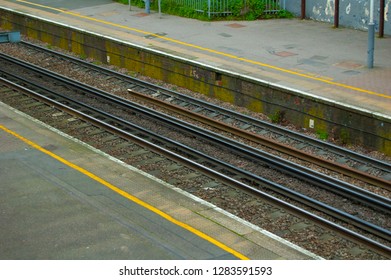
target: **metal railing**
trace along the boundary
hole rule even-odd
[[[214,16],[222,16],[227,15],[232,13],[229,8],[232,2],[235,2],[232,0],[168,0],[174,2],[179,5],[193,9],[198,12],[207,13],[209,18],[213,15]]]
[[[266,8],[264,12],[266,14],[274,14],[280,12],[280,11],[285,9],[285,1],[287,0],[264,0],[266,3]]]
[[[207,14],[209,18],[213,16],[223,16],[228,15],[233,13],[230,9],[237,0],[168,0],[178,5],[192,9],[198,12],[205,13]],[[258,0],[260,1],[264,1],[266,5],[265,14],[271,14],[278,13],[280,10],[285,9],[285,0]],[[247,6],[247,0],[243,0],[243,7]]]

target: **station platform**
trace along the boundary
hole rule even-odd
[[[209,204],[96,150],[91,147],[57,131],[0,102],[0,225],[0,259],[5,260],[140,260],[236,260],[240,259],[269,260],[293,259],[298,260],[313,259],[318,257],[263,230],[253,226]]]
[[[391,37],[375,38],[374,68],[367,68],[368,32],[344,28],[334,29],[331,23],[322,23],[309,20],[289,19],[249,21],[221,21],[207,22],[173,16],[152,11],[148,15],[142,8],[132,7],[109,0],[65,1],[22,0],[12,1],[0,0],[1,6],[113,38],[215,67],[221,69],[263,80],[275,84],[301,91],[311,95],[375,113],[391,119]]]
[[[245,222],[203,201],[197,199],[68,137],[50,129],[0,103],[0,193],[0,223],[8,225],[0,228],[0,259],[256,259],[318,259],[320,258]],[[0,6],[85,30],[236,73],[253,77],[375,113],[391,119],[391,38],[376,39],[374,69],[366,68],[367,49],[367,32],[341,28],[334,30],[330,24],[294,19],[255,21],[227,21],[205,22],[157,13],[146,14],[144,10],[107,0],[65,1],[23,0],[0,1]]]

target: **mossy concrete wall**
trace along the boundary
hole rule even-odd
[[[7,30],[17,30],[27,36],[72,52],[86,58],[92,58],[103,63],[109,63],[116,66],[125,68],[133,72],[182,87],[268,115],[272,119],[278,121],[284,120],[298,127],[310,128],[311,123],[315,123],[316,131],[321,138],[332,137],[348,144],[358,144],[391,155],[391,142],[390,138],[391,126],[390,119],[384,117],[309,96],[303,93],[277,87],[264,82],[239,75],[229,72],[219,71],[208,66],[123,42],[51,22],[25,15],[21,13],[0,9],[0,20],[1,28]]]

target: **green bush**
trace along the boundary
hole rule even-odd
[[[264,12],[266,8],[266,4],[265,0],[232,0],[228,6],[229,10],[232,14],[227,16],[214,16],[214,19],[225,19],[239,20],[237,19],[246,20],[255,20],[261,18],[289,18],[294,16],[290,12],[283,10],[278,13],[265,15]],[[209,20],[207,13],[207,1],[205,1],[204,13],[199,12],[190,7],[186,7],[178,4],[175,0],[161,0],[161,9],[164,13],[168,14],[177,15],[182,17],[193,18],[203,20]],[[131,0],[131,5],[143,8],[146,6],[143,0]],[[150,9],[157,11],[158,9],[158,0],[151,0]],[[125,4],[129,4],[128,0],[112,0]]]
[[[261,17],[263,14],[265,10],[266,6],[265,1],[259,0],[249,0],[248,3],[248,12],[246,15],[246,20],[255,20]]]

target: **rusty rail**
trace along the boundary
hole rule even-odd
[[[218,121],[188,110],[181,107],[135,91],[131,89],[128,89],[129,92],[140,99],[185,116],[213,127],[227,132],[273,149],[283,153],[334,171],[350,177],[358,179],[369,184],[383,188],[387,190],[391,191],[391,184],[388,180],[374,176],[356,169],[335,162],[320,158],[314,155],[306,153],[298,149],[259,135],[249,132],[245,130],[228,125],[226,123]]]

